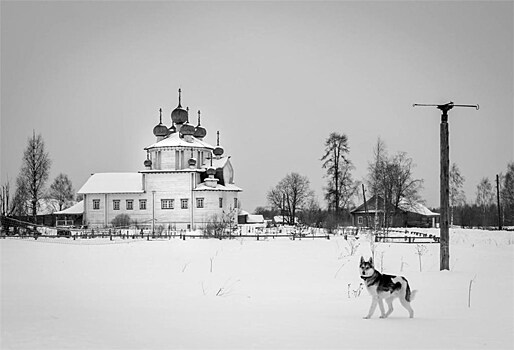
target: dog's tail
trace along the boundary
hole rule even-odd
[[[414,299],[417,292],[417,290],[415,290],[411,291],[410,286],[407,280],[408,279],[403,278],[405,282],[406,286],[406,291],[405,300],[409,302],[410,302]]]

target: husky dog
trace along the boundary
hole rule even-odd
[[[410,318],[413,318],[414,312],[410,304],[415,295],[416,291],[411,291],[407,280],[402,276],[394,276],[381,273],[374,269],[373,261],[371,257],[367,263],[361,255],[360,266],[360,273],[363,280],[368,291],[372,297],[372,302],[367,316],[363,317],[367,319],[371,318],[375,311],[378,303],[381,313],[380,318],[386,318],[392,313],[393,309],[392,303],[395,298],[399,297],[402,306],[408,310]],[[388,306],[388,311],[385,312],[383,301],[385,299]]]

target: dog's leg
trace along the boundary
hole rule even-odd
[[[400,297],[400,301],[403,307],[408,310],[409,314],[409,317],[412,318],[414,317],[414,312],[410,304],[404,297]]]
[[[370,307],[368,315],[363,318],[365,319],[370,319],[373,314],[374,313],[378,303],[378,296],[372,296],[372,303]]]
[[[383,302],[383,298],[379,297],[378,299],[378,303],[380,308],[381,314],[380,318],[385,318],[388,316],[385,314],[385,310]]]
[[[394,309],[393,306],[393,302],[394,298],[390,297],[391,298],[387,298],[386,301],[388,306],[388,310],[385,316],[386,317],[387,317],[392,313]]]

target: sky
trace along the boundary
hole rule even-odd
[[[134,172],[143,169],[147,146],[156,142],[152,130],[159,120],[159,108],[163,108],[163,123],[171,126],[170,112],[178,105],[178,88],[182,89],[182,106],[190,106],[190,121],[196,122],[196,110],[202,111],[202,124],[207,130],[206,142],[216,144],[216,131],[220,130],[220,141],[235,168],[235,184],[242,188],[242,208],[248,211],[267,205],[266,193],[291,171],[307,177],[322,207],[326,181],[320,159],[324,153],[324,142],[332,131],[348,135],[354,179],[365,180],[378,136],[384,141],[390,155],[405,151],[415,164],[414,176],[425,181],[421,195],[429,207],[439,207],[439,134],[440,112],[435,108],[412,108],[412,103],[442,103],[479,104],[481,109],[463,108],[450,111],[450,162],[456,163],[465,179],[464,188],[468,202],[475,202],[477,184],[484,176],[494,183],[495,175],[506,171],[508,163],[514,160],[514,57],[513,1],[458,2],[354,2],[346,1],[322,2],[0,2],[1,24],[1,182],[14,184],[28,139],[34,131],[42,135],[52,161],[49,183],[61,172],[68,175],[77,191],[93,172]]]

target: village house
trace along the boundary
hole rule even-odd
[[[439,220],[439,214],[431,211],[420,203],[413,203],[401,202],[398,208],[396,215],[394,215],[394,206],[390,203],[384,203],[383,197],[377,197],[373,196],[368,200],[354,209],[350,212],[352,217],[353,225],[357,227],[372,227],[376,218],[380,227],[384,227],[384,205],[386,205],[386,209],[388,213],[388,227],[435,227]]]

